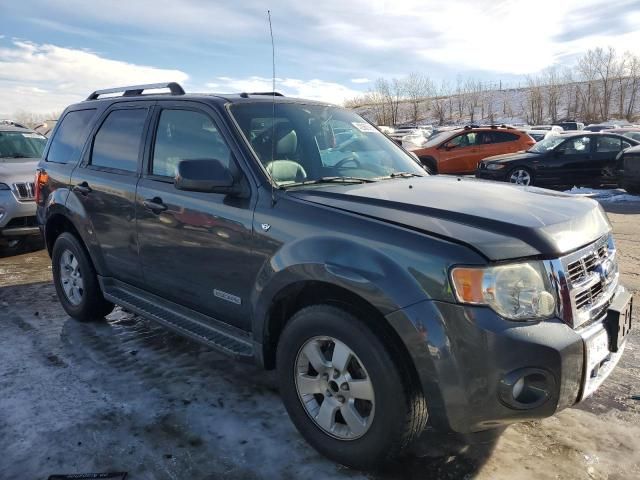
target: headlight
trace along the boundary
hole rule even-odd
[[[10,188],[7,184],[1,183],[0,184],[0,190],[10,190]]]
[[[547,318],[553,315],[555,311],[556,299],[550,284],[545,275],[545,271],[541,262],[527,262],[523,263],[486,267],[456,267],[452,269],[451,275],[456,297],[462,303],[488,306],[501,316],[511,320],[530,320]]]
[[[485,165],[488,170],[497,170],[502,169],[506,166],[504,164],[494,163],[489,163]]]

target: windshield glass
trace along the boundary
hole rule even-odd
[[[271,176],[278,184],[283,186],[305,182],[320,181],[325,178],[364,179],[374,179],[404,172],[416,175],[428,175],[414,159],[356,113],[339,107],[322,105],[309,105],[294,103],[278,103],[274,104],[258,102],[232,105],[231,111],[247,140]]]
[[[39,134],[32,132],[14,132],[0,131],[0,158],[40,158],[46,143],[46,138]]]
[[[544,153],[549,151],[553,149],[562,142],[566,140],[566,137],[560,136],[552,136],[542,140],[537,143],[527,151],[535,153]]]
[[[429,137],[428,141],[423,145],[423,148],[430,147],[434,146],[442,142],[460,132],[457,130],[453,130],[451,131],[445,131],[436,133]]]

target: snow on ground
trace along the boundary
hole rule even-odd
[[[640,196],[629,194],[624,189],[597,189],[581,187],[574,187],[570,190],[566,190],[565,193],[592,198],[601,202],[609,202],[613,203],[622,202],[640,202]]]

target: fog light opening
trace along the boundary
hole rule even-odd
[[[514,371],[505,376],[501,381],[500,396],[503,403],[512,408],[519,409],[530,409],[535,408],[543,404],[550,397],[554,384],[554,380],[548,373],[541,369],[534,369],[528,368]]]

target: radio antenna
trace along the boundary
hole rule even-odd
[[[273,34],[270,10],[267,10],[270,35],[272,50],[272,121],[271,152],[271,159],[272,165],[275,158],[275,132],[276,128],[275,124],[276,122],[276,102],[275,97],[276,93],[276,80],[275,57],[275,51]],[[275,179],[270,171],[271,179],[271,186],[272,206],[276,203],[275,190]]]

